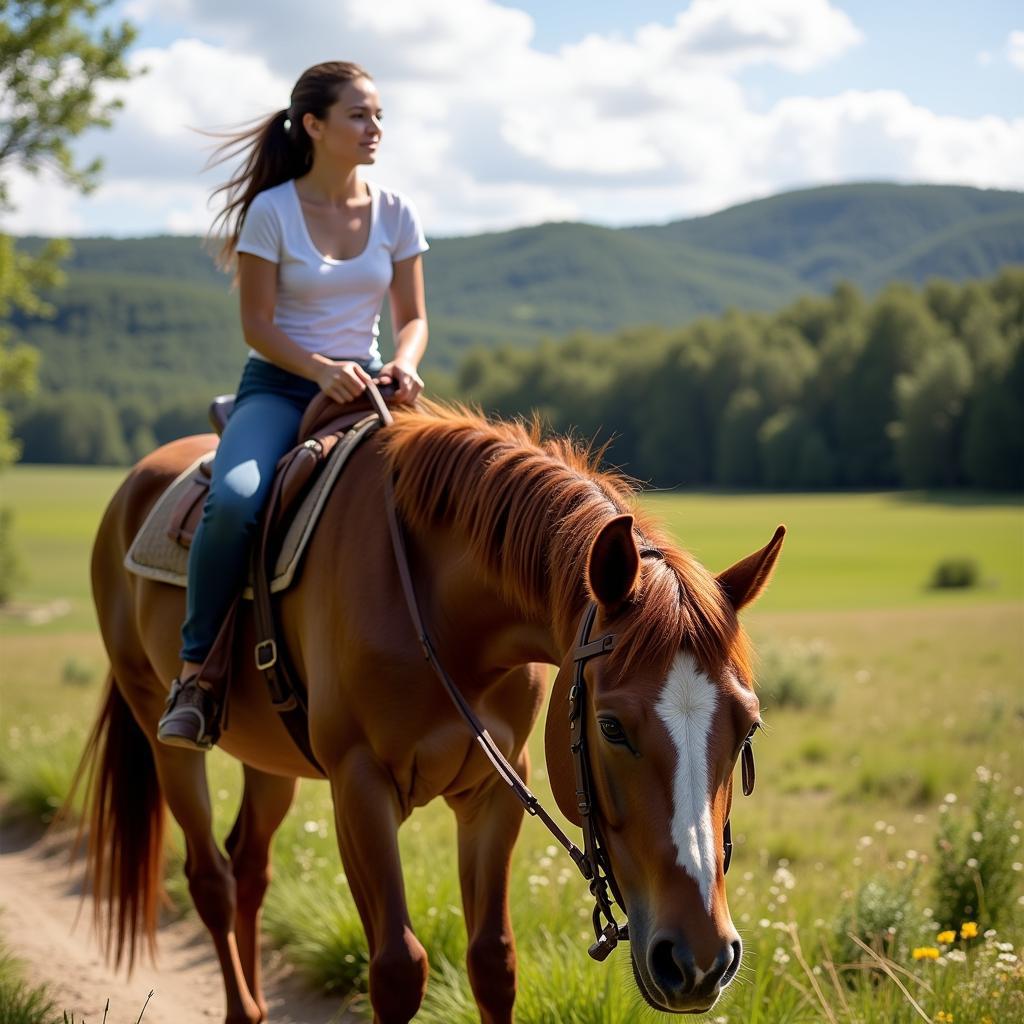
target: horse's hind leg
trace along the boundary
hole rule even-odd
[[[230,857],[236,888],[235,932],[240,960],[248,987],[264,1019],[268,1013],[262,992],[260,955],[260,923],[262,902],[271,877],[270,860],[270,846],[272,838],[291,805],[298,780],[269,774],[246,765],[244,769],[245,781],[242,802],[238,816],[225,844]]]
[[[193,902],[201,919],[211,934],[223,975],[227,1002],[225,1024],[257,1024],[263,1017],[250,992],[242,967],[234,930],[236,909],[235,882],[229,863],[217,847],[211,830],[212,820],[204,754],[154,743],[153,747],[161,786],[170,809],[184,832],[187,851],[185,869]]]

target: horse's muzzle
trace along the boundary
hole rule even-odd
[[[642,967],[634,961],[634,969],[641,992],[649,1004],[662,1012],[685,1013],[702,1013],[711,1009],[723,989],[733,978],[738,970],[742,956],[742,944],[738,938],[722,945],[711,966],[706,972],[697,966],[690,946],[679,932],[661,930],[655,934],[647,945],[645,961]]]

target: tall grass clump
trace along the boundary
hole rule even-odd
[[[81,751],[82,736],[70,719],[53,719],[46,729],[34,724],[25,730],[13,725],[8,731],[6,748],[0,756],[0,776],[3,780],[9,813],[49,825],[68,794]]]
[[[826,649],[820,641],[791,641],[784,644],[768,644],[761,648],[757,676],[763,704],[768,708],[787,708],[797,710],[823,710],[831,707],[835,699],[835,686],[827,677],[824,670]]]
[[[518,951],[518,992],[516,1000],[516,1019],[531,1024],[609,1024],[655,1017],[641,1002],[629,971],[627,951],[605,964],[592,963],[586,956],[586,944],[571,936],[542,933]],[[464,969],[444,960],[437,965],[417,1020],[423,1024],[478,1024],[479,1013]]]
[[[61,1024],[54,1001],[49,997],[45,988],[32,986],[25,982],[22,976],[20,963],[4,948],[0,945],[0,1021],[4,1024]]]
[[[964,920],[979,920],[990,926],[997,925],[1013,907],[1013,896],[1019,880],[1021,853],[1020,821],[1016,817],[1012,801],[1001,784],[1001,776],[980,765],[976,772],[975,795],[971,809],[957,813],[954,799],[948,798],[943,804],[935,844],[936,855],[934,880],[935,916],[938,923],[955,928]]]

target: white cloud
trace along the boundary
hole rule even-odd
[[[1024,187],[1024,121],[993,117],[972,120],[939,115],[893,91],[847,91],[832,97],[790,97],[766,109],[754,103],[736,78],[740,68],[768,64],[797,73],[833,60],[863,38],[846,14],[826,0],[695,0],[669,25],[647,25],[628,36],[592,34],[551,54],[532,47],[533,19],[490,0],[394,0],[369,6],[360,0],[290,7],[268,0],[133,0],[131,14],[185,27],[175,43],[135,53],[133,63],[150,67],[148,75],[108,90],[126,99],[112,132],[93,132],[79,149],[84,158],[101,153],[107,162],[101,190],[85,200],[63,193],[51,203],[19,203],[19,224],[49,231],[94,231],[99,223],[126,231],[202,232],[209,226],[208,193],[229,173],[226,167],[201,176],[210,142],[188,128],[229,125],[285,107],[297,72],[334,54],[363,63],[375,75],[387,113],[385,139],[372,178],[414,196],[431,234],[462,233],[570,217],[611,224],[669,220],[791,187],[863,178],[960,182],[984,186]]]
[[[837,56],[864,38],[845,12],[824,0],[694,0],[670,27],[649,25],[637,32],[637,41],[644,50],[679,62],[696,61],[723,69],[734,69],[751,64],[764,63],[776,64],[790,71],[807,71]]]
[[[3,169],[13,210],[4,214],[0,223],[0,232],[15,235],[37,234],[54,235],[82,233],[85,225],[79,209],[79,202],[76,195],[62,186],[53,171],[43,170],[37,175],[31,175],[17,167]]]
[[[1006,45],[1007,56],[1011,64],[1020,70],[1024,71],[1024,30],[1014,30],[1009,35]]]

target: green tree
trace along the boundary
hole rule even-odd
[[[978,487],[1019,490],[1024,488],[1024,403],[1020,400],[1024,392],[1024,341],[1020,341],[1004,367],[989,370],[981,380],[973,396],[968,414],[964,447],[964,466],[967,478]]]
[[[129,454],[115,409],[110,399],[98,394],[67,390],[58,395],[43,396],[17,423],[18,433],[23,442],[25,461],[51,464],[124,465],[128,460]]]
[[[34,175],[47,168],[55,171],[60,179],[85,193],[96,187],[102,162],[98,158],[83,166],[76,163],[68,142],[92,127],[108,127],[120,101],[101,101],[96,90],[100,83],[130,77],[123,55],[135,36],[135,30],[126,23],[94,31],[97,20],[112,0],[0,0],[0,216],[13,211],[9,181],[3,172],[15,167]],[[36,256],[18,252],[12,237],[0,233],[0,471],[18,458],[19,448],[12,438],[7,402],[12,396],[30,393],[35,385],[36,353],[16,339],[7,324],[15,311],[39,317],[52,311],[39,293],[63,283],[58,264],[71,251],[65,242],[51,239]],[[0,509],[0,603],[9,597],[16,566],[10,534],[10,513]]]
[[[945,326],[934,317],[919,295],[905,286],[892,286],[880,298],[870,314],[866,340],[836,398],[836,422],[838,449],[844,468],[844,482],[856,486],[892,485],[898,481],[893,428],[898,416],[895,380],[902,374],[911,373],[927,350],[948,335]]]
[[[749,387],[738,390],[728,402],[719,428],[716,458],[716,483],[732,487],[752,487],[759,485],[761,476],[758,441],[758,433],[765,418],[764,407],[761,399],[756,391]]]
[[[965,406],[972,386],[972,372],[969,358],[960,344],[951,340],[934,347],[925,354],[915,372],[901,377],[897,382],[898,402],[901,414],[896,435],[897,455],[903,484],[912,487],[954,486],[962,481],[960,452],[962,445]]]

